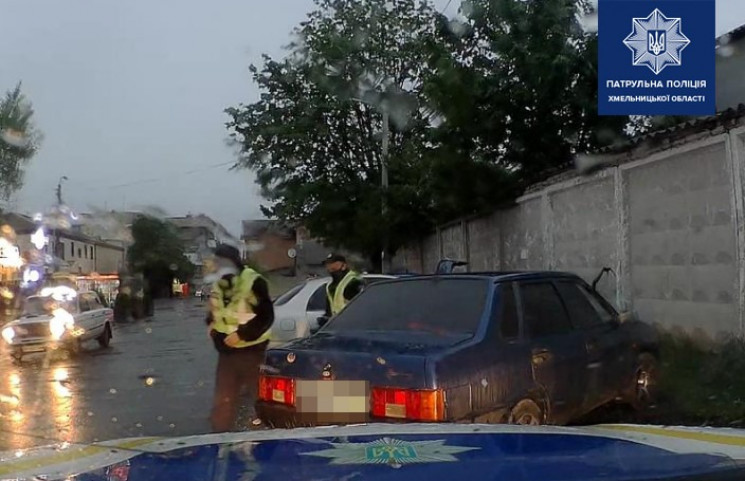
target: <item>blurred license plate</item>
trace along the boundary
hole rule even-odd
[[[347,413],[364,414],[369,412],[369,382],[362,381],[335,380],[331,381],[325,380],[320,381],[296,380],[296,407],[298,412],[307,413],[322,413],[326,414],[337,413]]]

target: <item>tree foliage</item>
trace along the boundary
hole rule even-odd
[[[277,61],[265,55],[262,66],[250,68],[262,94],[257,102],[228,109],[230,131],[242,150],[237,166],[254,170],[267,202],[264,214],[292,223],[301,223],[329,242],[372,255],[380,249],[382,238],[387,234],[392,250],[444,221],[490,209],[515,197],[526,183],[537,179],[550,168],[566,164],[574,155],[619,141],[628,118],[597,116],[597,35],[583,31],[580,18],[590,10],[583,0],[469,0],[462,4],[463,21],[446,19],[425,0],[316,0],[316,9],[296,30],[297,42],[290,45],[288,57]],[[391,120],[389,165],[390,188],[381,190],[381,154],[382,112],[387,112]],[[383,198],[389,207],[386,217],[380,213]]]
[[[463,22],[440,18],[438,32],[448,48],[436,44],[433,49],[433,61],[438,64],[437,75],[432,78],[427,92],[430,100],[445,119],[438,129],[441,141],[465,150],[469,156],[486,159],[517,174],[523,183],[538,179],[547,170],[570,161],[577,152],[586,152],[618,141],[628,121],[627,117],[600,117],[597,113],[597,34],[582,29],[581,17],[592,12],[582,0],[467,0],[462,5]]]
[[[153,288],[169,288],[174,278],[178,278],[182,281],[189,281],[193,275],[195,267],[184,255],[184,246],[174,226],[168,222],[149,216],[142,215],[136,218],[132,224],[131,229],[133,243],[127,252],[127,258],[130,269],[136,273],[142,273]]]
[[[253,169],[270,205],[264,208],[266,214],[291,222],[303,223],[315,234],[335,243],[371,254],[379,250],[386,225],[392,245],[400,244],[407,235],[428,228],[429,222],[422,212],[426,212],[431,202],[422,186],[422,162],[430,114],[420,106],[420,96],[427,67],[427,52],[420,48],[421,38],[432,35],[434,12],[426,3],[413,0],[382,2],[371,0],[316,0],[317,8],[296,31],[298,40],[288,58],[278,61],[265,56],[263,67],[250,67],[255,79],[263,93],[259,102],[227,110],[231,118],[230,127],[242,147],[241,166]],[[390,216],[382,220],[381,153],[383,111],[389,112],[391,128],[388,163],[391,188],[387,192]]]
[[[30,103],[22,93],[20,82],[15,88],[6,92],[4,97],[0,101],[0,199],[7,200],[11,195],[22,187],[24,178],[24,168],[37,151],[41,141],[41,135],[34,125],[33,118],[34,112]]]

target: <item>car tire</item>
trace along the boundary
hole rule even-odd
[[[659,379],[659,363],[657,357],[648,352],[643,352],[638,355],[632,383],[626,396],[628,404],[638,411],[643,411],[654,405],[657,399],[657,387]]]
[[[113,336],[112,334],[110,325],[106,324],[103,334],[97,338],[99,345],[103,348],[109,348],[111,340]]]
[[[526,425],[540,425],[544,424],[544,413],[540,406],[534,401],[530,399],[523,399],[514,406],[510,413],[508,420],[509,424]]]

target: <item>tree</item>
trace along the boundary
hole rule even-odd
[[[380,252],[382,238],[387,233],[392,248],[429,228],[431,200],[423,189],[422,168],[431,113],[420,107],[420,96],[427,67],[427,52],[420,48],[421,42],[433,32],[434,11],[427,3],[414,0],[377,1],[373,0],[316,0],[317,9],[295,30],[299,41],[290,47],[290,55],[279,62],[265,55],[262,68],[251,66],[251,71],[262,92],[259,102],[226,110],[231,118],[228,126],[242,151],[238,165],[255,171],[268,205],[263,208],[266,215],[297,224],[301,223],[333,245],[341,245],[374,256]],[[386,193],[390,216],[382,219],[381,158],[382,113],[388,110],[391,121],[390,151],[388,159],[390,187]]]
[[[450,47],[444,50],[436,42],[432,59],[438,65],[437,74],[428,81],[427,97],[443,115],[439,138],[450,145],[456,145],[468,155],[502,166],[524,185],[553,168],[566,164],[579,152],[587,152],[623,139],[628,117],[600,117],[597,113],[597,34],[583,31],[580,17],[590,13],[590,8],[584,0],[470,0],[463,3],[462,11],[467,21],[455,25],[441,17],[438,33]]]
[[[41,135],[34,125],[33,118],[34,112],[30,103],[21,92],[21,83],[5,94],[4,98],[0,99],[0,200],[6,200],[23,186],[24,168],[37,151],[41,141]]]
[[[137,217],[132,224],[131,228],[133,243],[127,253],[127,258],[130,269],[134,272],[143,274],[153,292],[161,292],[171,288],[172,283],[175,278],[188,282],[194,274],[195,266],[184,256],[184,247],[173,225],[154,217],[141,215]]]
[[[230,130],[242,153],[237,166],[254,170],[268,204],[264,214],[291,223],[301,223],[328,242],[376,256],[383,236],[388,233],[391,251],[442,222],[488,210],[515,198],[524,186],[546,175],[546,171],[569,164],[575,155],[622,140],[628,118],[597,116],[597,35],[583,31],[580,18],[591,11],[584,0],[471,0],[463,3],[464,22],[444,18],[424,0],[316,0],[317,8],[296,31],[299,41],[292,45],[288,57],[278,61],[265,55],[262,67],[250,67],[262,93],[259,102],[228,109]],[[389,159],[390,188],[384,193],[380,187],[382,111],[388,111],[393,124]],[[380,207],[384,195],[390,209],[383,218]]]

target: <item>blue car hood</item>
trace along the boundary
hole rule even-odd
[[[526,480],[625,480],[708,479],[716,475],[720,479],[739,479],[741,464],[745,459],[745,431],[726,429],[663,428],[650,426],[612,425],[578,428],[465,425],[411,425],[375,425],[266,431],[171,438],[139,438],[84,445],[67,444],[0,454],[0,479],[74,479],[95,481],[314,480],[452,480],[456,479],[521,481]]]

